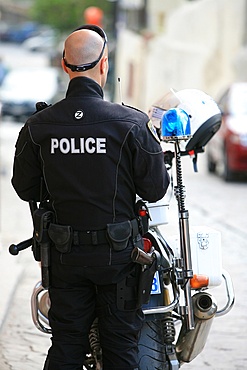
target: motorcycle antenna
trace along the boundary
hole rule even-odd
[[[120,100],[122,105],[124,105],[122,97],[122,93],[121,80],[119,76],[118,78],[119,90],[119,94]]]

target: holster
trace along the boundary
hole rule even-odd
[[[140,307],[137,302],[138,296],[138,284],[141,268],[141,266],[136,264],[133,268],[131,272],[123,279],[119,282],[117,284],[117,308],[122,311],[127,311],[134,310]]]
[[[156,271],[156,258],[150,265],[143,267],[137,263],[131,273],[117,284],[117,306],[119,310],[127,311],[136,309],[140,308],[143,304],[147,304],[149,300],[150,296],[154,275]]]
[[[46,236],[46,231],[53,220],[54,219],[54,215],[52,211],[47,210],[43,208],[38,208],[40,209],[35,210],[33,215],[34,233],[35,238],[38,243],[41,243]]]
[[[50,224],[54,218],[54,213],[44,208],[39,208],[34,211],[33,215],[34,233],[34,237],[35,243],[34,245],[36,249],[39,248],[39,252],[37,255],[37,250],[35,251],[36,255],[33,256],[37,259],[37,256],[40,257],[41,265],[42,282],[42,286],[48,290],[50,282],[49,278],[50,256],[50,251],[51,241],[48,234],[48,229]]]
[[[48,234],[49,236],[56,248],[60,253],[68,253],[71,251],[71,247],[73,240],[73,231],[71,226],[60,225],[52,223],[49,225]]]
[[[41,261],[41,244],[48,241],[47,228],[48,230],[49,225],[53,220],[54,216],[53,212],[49,211],[44,208],[38,208],[40,209],[36,209],[33,213],[33,219],[34,231],[32,249],[34,257],[36,261]]]
[[[150,298],[150,292],[151,292],[154,275],[156,271],[156,259],[154,259],[151,265],[145,266],[144,270],[143,268],[140,274],[138,286],[138,290],[137,295],[138,295],[137,302],[138,306],[140,306],[144,304],[147,304]]]

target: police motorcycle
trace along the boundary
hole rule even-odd
[[[169,170],[175,161],[176,184],[172,190],[177,201],[178,215],[178,233],[169,239],[164,230],[167,220],[167,211],[169,207],[165,198],[155,203],[149,203],[137,198],[136,213],[144,247],[135,246],[132,253],[132,260],[140,265],[142,273],[138,283],[138,299],[142,304],[145,319],[138,344],[139,354],[139,370],[159,369],[164,370],[177,370],[185,363],[189,363],[199,355],[205,346],[214,318],[227,314],[234,304],[234,291],[230,275],[222,267],[220,233],[213,229],[202,226],[189,229],[189,213],[185,205],[185,190],[182,167],[182,157],[188,155],[192,158],[195,173],[197,169],[197,155],[204,152],[204,147],[221,126],[221,114],[217,105],[210,96],[199,90],[193,89],[185,89],[176,92],[172,90],[166,94],[150,108],[149,115],[159,134],[164,151],[164,160]],[[41,262],[41,281],[35,285],[31,299],[32,318],[36,327],[44,333],[51,334],[48,317],[50,304],[48,291],[49,283],[49,255],[50,241],[48,235],[48,229],[53,215],[41,205],[30,202],[30,207],[34,223],[34,236],[16,245],[12,244],[9,248],[11,254],[16,255],[31,245],[36,260]],[[101,348],[96,318],[92,325],[89,335],[90,352],[87,356],[83,369],[101,370],[102,366]],[[210,290],[223,284],[225,295],[224,307],[219,307]],[[169,146],[173,150],[166,150]]]

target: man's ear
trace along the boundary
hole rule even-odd
[[[64,62],[64,60],[65,59],[61,58],[61,64],[62,68],[64,71],[64,72],[68,74],[68,70]]]
[[[105,74],[108,67],[108,57],[106,56],[102,58],[100,62],[100,70],[101,74]]]

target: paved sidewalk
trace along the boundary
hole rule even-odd
[[[10,255],[8,249],[11,244],[15,244],[23,240],[30,238],[32,234],[32,222],[29,210],[28,204],[20,200],[15,193],[11,185],[12,167],[14,152],[14,147],[21,125],[10,123],[3,123],[0,127],[0,275],[1,273],[0,283],[0,370],[37,370],[42,369],[47,350],[50,345],[49,335],[43,334],[36,329],[32,321],[30,300],[34,285],[40,280],[40,269],[38,264],[33,258],[31,248],[22,252],[17,256]]]
[[[8,251],[8,246],[13,243],[16,243],[27,238],[30,228],[30,217],[28,213],[28,206],[19,200],[11,186],[12,165],[14,152],[14,145],[21,125],[5,124],[1,123],[0,130],[0,270],[2,278],[0,280],[0,289],[1,293],[0,300],[0,329],[3,322],[9,302],[15,289],[16,285],[20,278],[24,267],[20,263],[19,258],[13,258]]]
[[[19,276],[15,292],[8,307],[8,314],[2,326],[0,334],[0,370],[42,370],[47,351],[50,345],[50,336],[42,333],[36,329],[32,321],[30,300],[33,288],[40,277],[39,265],[34,260],[31,253],[26,252],[26,256],[22,258],[21,256],[19,257],[24,268]]]

